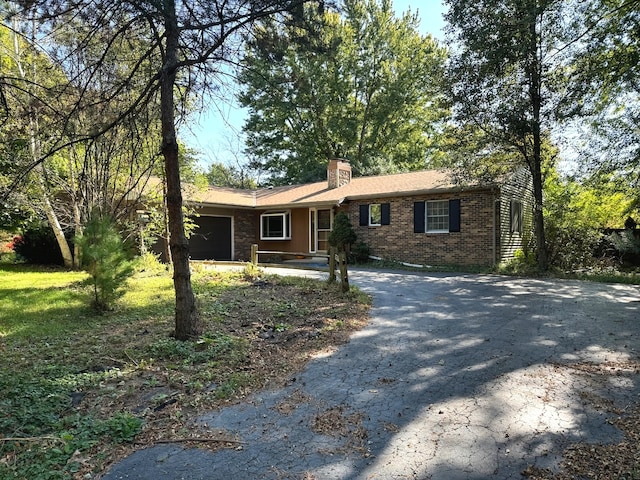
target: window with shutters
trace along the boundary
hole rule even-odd
[[[364,204],[360,205],[360,213],[359,226],[368,226],[372,227],[379,226],[390,225],[390,215],[391,209],[389,203],[374,203],[370,204]]]
[[[426,215],[425,219],[426,223],[426,233],[449,233],[449,203],[448,199],[443,201],[426,201]]]
[[[461,218],[460,214],[461,208],[461,204],[460,199],[452,199],[450,200],[424,201],[414,202],[413,218],[414,228],[414,233],[456,233],[461,231]]]

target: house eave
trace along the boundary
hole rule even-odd
[[[345,201],[354,200],[359,200],[379,198],[386,198],[405,197],[429,195],[448,193],[454,193],[472,191],[495,191],[499,189],[499,184],[484,184],[486,185],[461,186],[426,189],[387,193],[382,192],[373,194],[366,194],[350,195],[344,198]]]

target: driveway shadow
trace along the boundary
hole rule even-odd
[[[361,479],[452,479],[519,478],[526,465],[554,467],[563,448],[577,441],[600,443],[619,440],[620,434],[588,400],[607,396],[624,405],[637,400],[640,388],[635,370],[608,378],[578,373],[571,365],[589,363],[610,365],[637,360],[637,340],[640,333],[640,293],[637,287],[579,282],[478,275],[419,274],[356,270],[350,275],[353,282],[374,297],[370,324],[335,352],[314,359],[301,374],[290,380],[288,387],[254,396],[245,403],[203,416],[197,422],[238,435],[244,443],[240,449],[210,452],[165,445],[137,452],[112,468],[104,479]]]

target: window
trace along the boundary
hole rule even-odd
[[[460,199],[453,199],[451,200],[446,200],[414,202],[414,233],[443,233],[460,232]]]
[[[369,219],[368,226],[381,226],[381,204],[369,204]]]
[[[261,214],[260,235],[262,240],[283,240],[291,238],[290,217],[290,212],[287,211],[283,212],[272,212]]]
[[[512,200],[510,203],[510,229],[512,233],[522,233],[522,201]]]
[[[359,226],[373,226],[390,225],[390,203],[383,203],[381,204],[364,204],[360,205],[360,213]]]
[[[426,204],[426,232],[431,233],[438,233],[449,232],[449,201],[428,201]]]

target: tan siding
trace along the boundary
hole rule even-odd
[[[500,260],[505,260],[513,257],[516,250],[523,248],[523,244],[527,243],[532,239],[533,217],[533,206],[532,183],[530,174],[524,169],[512,175],[501,187],[501,193],[499,201],[499,210],[500,228],[499,232]],[[512,200],[520,200],[522,203],[522,208],[523,222],[522,233],[516,232],[511,232],[510,204]]]
[[[281,251],[290,252],[309,252],[309,209],[305,208],[291,209],[291,240],[258,240],[259,250]],[[259,216],[258,212],[257,234],[256,237],[259,238]]]

